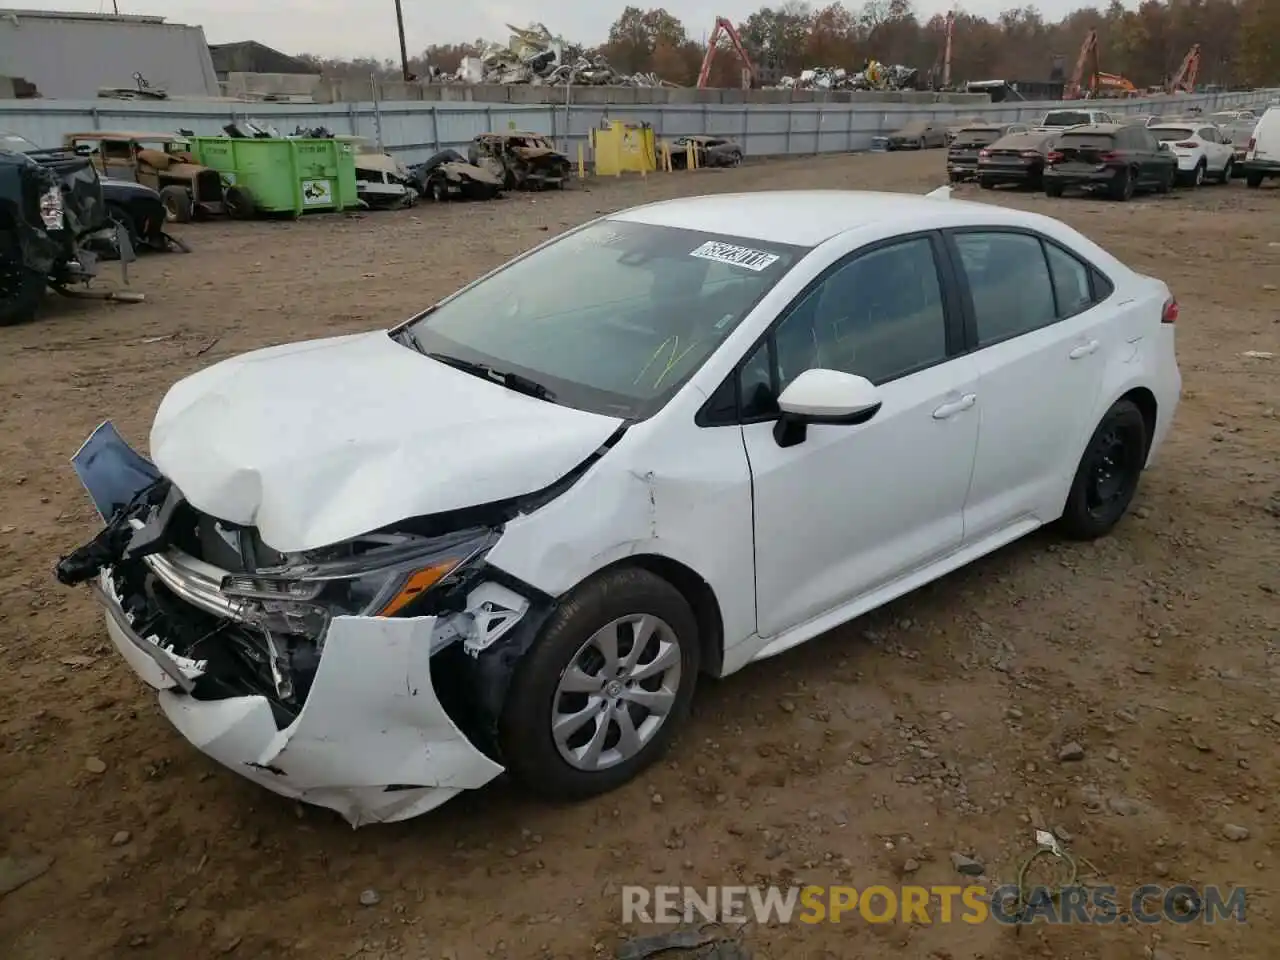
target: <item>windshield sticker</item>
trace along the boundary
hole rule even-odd
[[[716,241],[708,241],[688,254],[693,257],[745,268],[757,272],[763,271],[779,260],[779,256],[762,251]]]

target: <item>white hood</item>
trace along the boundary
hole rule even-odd
[[[430,515],[518,496],[550,485],[593,453],[622,424],[619,419],[571,409],[517,393],[422,356],[378,331],[264,349],[218,363],[173,385],[159,407],[150,436],[150,457],[196,509],[232,523],[256,526],[266,545],[289,553],[328,545],[410,517]]]

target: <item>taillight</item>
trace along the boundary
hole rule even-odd
[[[1183,148],[1194,149],[1199,145],[1193,141],[1187,141],[1185,142],[1177,142],[1173,145],[1179,148]]]
[[[1109,162],[1113,162],[1119,159],[1119,155],[1115,152],[1106,152],[1098,155],[1098,161],[1104,163]]]
[[[1179,316],[1180,309],[1176,299],[1171,297],[1164,304],[1162,316],[1162,323],[1167,324],[1175,324]]]
[[[1049,151],[1046,156],[1046,161],[1051,164],[1061,162],[1064,158],[1064,154],[1058,151]]]
[[[986,149],[981,149],[978,154],[979,158],[989,158],[990,155],[990,151]]]

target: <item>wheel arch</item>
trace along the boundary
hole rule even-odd
[[[1158,402],[1153,392],[1145,386],[1138,386],[1129,389],[1105,408],[1110,409],[1114,404],[1123,400],[1132,402],[1139,410],[1142,415],[1145,426],[1147,453],[1149,453],[1157,425],[1158,407]]]
[[[724,625],[719,601],[712,587],[700,574],[682,562],[660,554],[647,553],[631,555],[608,564],[593,573],[593,578],[617,569],[640,568],[666,581],[682,595],[693,611],[699,632],[701,672],[717,677],[721,675],[724,657]]]

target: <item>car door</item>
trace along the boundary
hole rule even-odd
[[[963,536],[963,511],[977,442],[976,369],[972,359],[958,354],[963,333],[955,286],[944,282],[942,239],[937,233],[897,238],[848,256],[821,275],[783,314],[741,368],[739,394],[742,399],[743,436],[753,483],[758,633],[768,638],[864,595],[958,548]],[[861,374],[878,385],[883,405],[870,420],[856,426],[810,425],[802,443],[782,447],[774,436],[778,395],[799,374],[814,367]]]
[[[1067,480],[1075,473],[1076,459],[1093,425],[1089,422],[1109,352],[1119,348],[1107,325],[1108,307],[1096,305],[1090,266],[1057,244],[1028,231],[993,228],[963,228],[947,235],[963,286],[967,336],[977,366],[980,426],[973,478],[964,512],[965,541],[981,540],[1029,521],[1048,522],[1061,513]]]
[[[1205,146],[1207,170],[1214,172],[1222,172],[1231,156],[1231,149],[1228,145],[1224,144],[1225,136],[1217,127],[1207,126],[1197,130],[1197,135]]]

